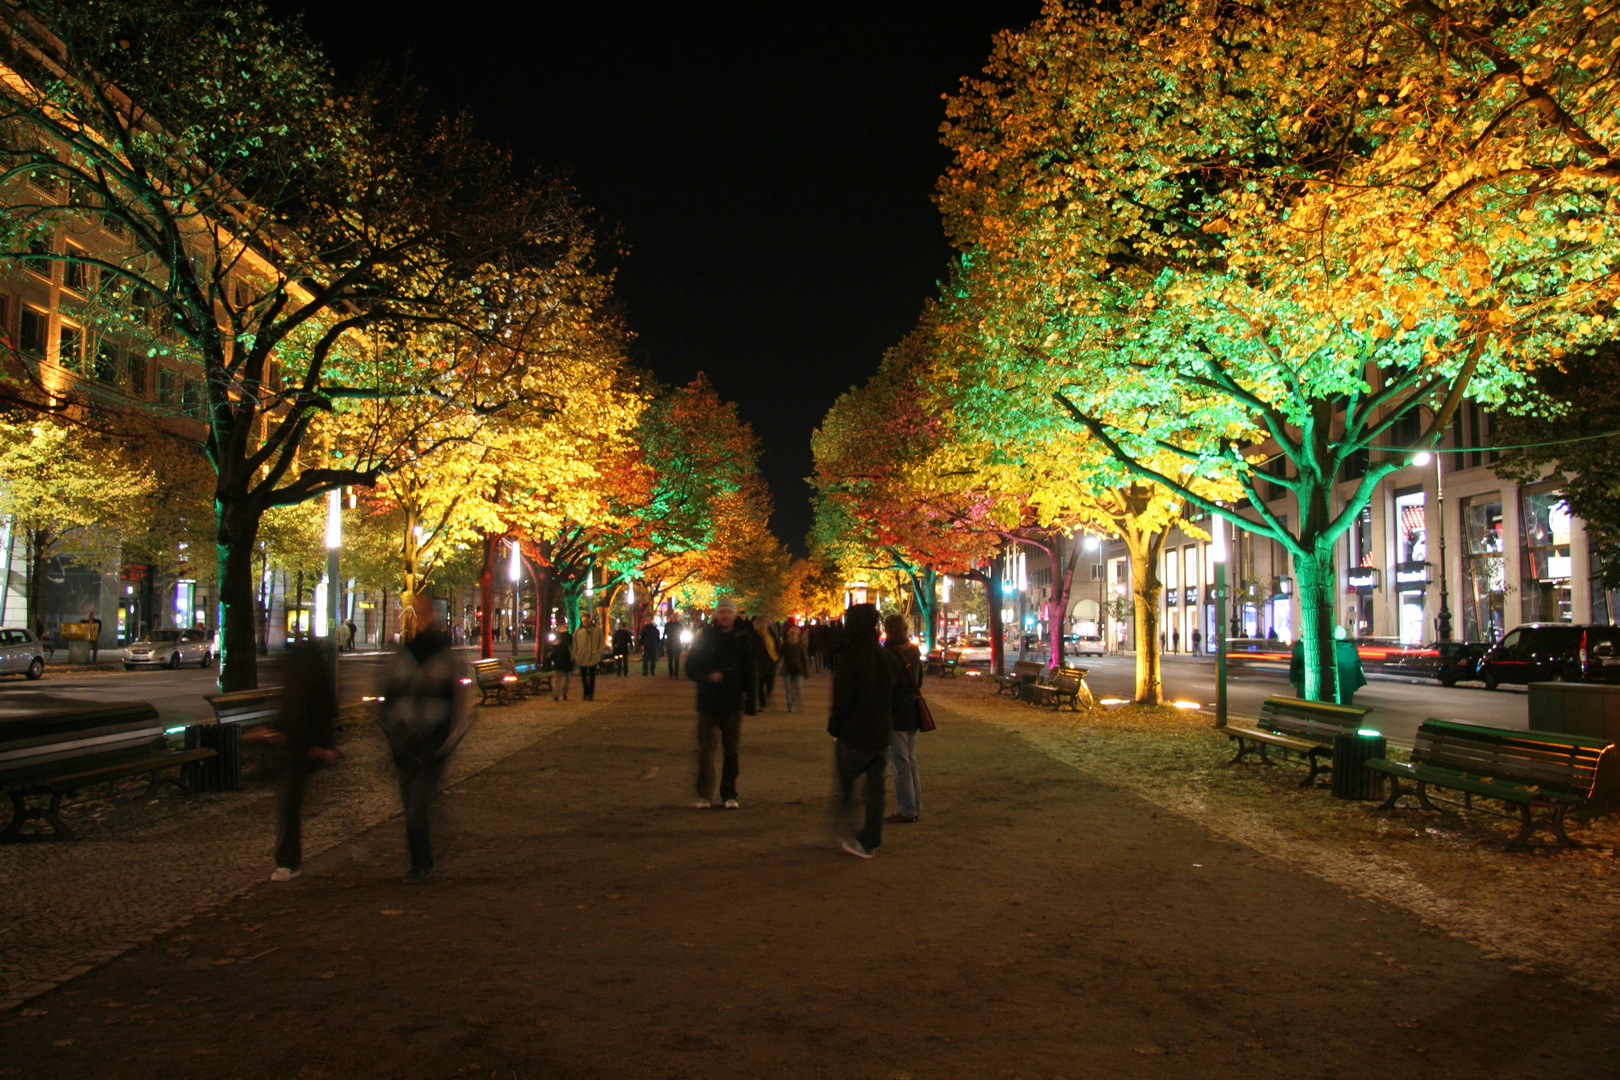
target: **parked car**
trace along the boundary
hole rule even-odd
[[[988,664],[991,659],[991,645],[989,637],[970,637],[962,640],[953,647],[960,650],[959,664]]]
[[[29,680],[36,680],[42,677],[45,668],[46,652],[43,643],[32,631],[22,628],[2,628],[0,632],[0,674],[24,674]]]
[[[207,632],[201,629],[151,630],[124,649],[124,663],[126,671],[144,667],[163,667],[174,669],[186,663],[195,663],[200,667],[207,667],[213,660],[212,641]]]
[[[1106,654],[1106,646],[1104,641],[1099,635],[1082,635],[1073,634],[1065,636],[1065,653],[1071,655],[1087,655],[1102,656]]]
[[[1479,676],[1492,691],[1501,683],[1525,684],[1541,681],[1564,681],[1620,683],[1620,627],[1596,624],[1532,623],[1517,627],[1484,653],[1479,662]]]
[[[1390,665],[1389,670],[1396,673],[1435,678],[1443,685],[1449,687],[1461,681],[1479,678],[1478,662],[1487,650],[1487,646],[1479,642],[1436,641],[1420,646],[1408,647],[1397,661]]]

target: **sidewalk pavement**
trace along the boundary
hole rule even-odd
[[[486,710],[440,803],[436,876],[423,887],[404,884],[401,823],[360,815],[327,822],[327,847],[291,885],[267,884],[268,805],[222,815],[198,828],[246,852],[230,871],[170,863],[177,844],[157,830],[90,845],[6,850],[6,894],[49,909],[35,862],[90,865],[118,853],[119,872],[97,880],[104,903],[130,885],[182,892],[196,917],[0,1017],[0,1077],[572,1077],[815,1077],[917,1080],[934,1077],[1613,1077],[1620,1040],[1614,1002],[1549,976],[1521,974],[1404,913],[1355,897],[1057,762],[955,698],[934,706],[941,730],[920,737],[923,820],[889,829],[874,861],[843,855],[827,830],[832,747],[824,732],[827,677],[811,677],[806,711],[744,719],[739,811],[692,809],[692,686],[638,676],[599,680],[601,701]],[[342,817],[351,802],[386,801],[387,774],[380,771],[321,815]],[[58,924],[28,917],[0,936],[7,949]],[[212,903],[187,883],[210,872],[225,879]]]

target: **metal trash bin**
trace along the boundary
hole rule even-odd
[[[1331,793],[1334,798],[1353,800],[1369,800],[1383,797],[1384,774],[1363,768],[1366,761],[1386,756],[1387,742],[1382,733],[1369,729],[1362,729],[1356,733],[1335,736],[1332,763]]]
[[[234,724],[209,724],[187,725],[184,734],[186,749],[206,748],[216,750],[216,757],[186,764],[184,780],[193,791],[240,791],[242,784],[242,745],[240,728]]]

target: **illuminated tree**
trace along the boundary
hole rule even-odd
[[[1334,547],[1381,480],[1437,438],[1466,394],[1493,403],[1536,362],[1609,335],[1607,313],[1620,285],[1612,220],[1620,91],[1610,58],[1616,13],[1564,1],[1517,8],[1332,0],[1225,7],[1174,4],[1091,10],[1054,1],[1029,31],[999,37],[986,72],[949,102],[945,139],[957,156],[940,195],[951,234],[983,272],[984,335],[1000,345],[989,356],[1035,395],[1052,396],[1127,470],[1286,548],[1299,576],[1308,697],[1336,697],[1331,640]],[[1272,512],[1256,488],[1255,468],[1275,454],[1288,468],[1266,479],[1290,491],[1299,509],[1289,520]],[[1246,514],[1200,495],[1187,478],[1228,474],[1243,484]],[[1390,446],[1401,419],[1421,419],[1415,437]]]
[[[445,355],[418,354],[409,345],[427,327],[485,336],[503,324],[489,312],[512,307],[511,292],[544,293],[555,306],[577,305],[593,256],[583,213],[561,183],[513,181],[504,156],[475,140],[465,119],[428,123],[411,95],[370,85],[343,92],[330,85],[325,59],[295,33],[271,24],[256,4],[234,7],[208,0],[10,0],[0,61],[19,75],[0,97],[4,182],[13,186],[2,225],[18,261],[54,259],[84,266],[97,283],[88,314],[100,332],[135,340],[144,332],[203,368],[205,449],[216,475],[214,496],[223,624],[221,686],[230,691],[254,686],[252,558],[262,515],[339,486],[370,484],[406,459],[406,440],[362,440],[325,458],[306,452],[322,418],[361,402],[400,398],[489,408],[507,391],[504,372],[454,367]],[[73,253],[42,250],[35,242],[58,231],[98,227],[118,241]]]

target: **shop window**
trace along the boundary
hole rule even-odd
[[[1521,615],[1524,622],[1567,622],[1572,620],[1570,535],[1571,517],[1562,492],[1543,486],[1520,490],[1521,552]]]
[[[1499,640],[1504,630],[1504,610],[1506,589],[1502,505],[1499,492],[1467,498],[1461,500],[1461,515],[1464,544],[1464,567],[1463,628],[1464,640],[1490,642]]]

